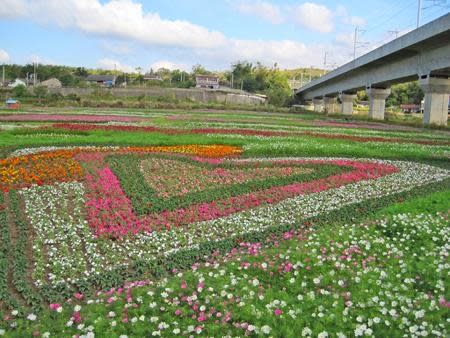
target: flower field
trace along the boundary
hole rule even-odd
[[[154,112],[129,114],[110,113],[30,114],[0,116],[5,125],[0,130],[0,334],[9,337],[142,337],[147,336],[264,337],[443,337],[448,336],[449,286],[450,135],[447,130],[434,131],[356,121],[332,120],[299,115],[250,113],[191,112],[187,113]]]

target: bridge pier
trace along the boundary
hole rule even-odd
[[[448,109],[450,90],[450,78],[440,78],[427,76],[420,79],[419,84],[425,95],[424,100],[424,107],[423,124],[432,124],[446,126],[448,121]]]
[[[387,97],[391,94],[391,88],[379,88],[367,87],[366,91],[370,101],[369,110],[369,118],[377,120],[384,120],[385,108],[385,101]]]
[[[330,113],[334,113],[335,111],[336,97],[329,97],[325,96],[323,99],[325,107],[324,110],[326,114]]]
[[[341,108],[341,113],[344,115],[352,115],[353,111],[353,100],[355,99],[356,95],[357,94],[347,93],[341,93],[340,95],[340,99],[342,103]]]
[[[313,99],[314,111],[317,112],[323,112],[323,108],[324,100],[321,98],[315,98]]]

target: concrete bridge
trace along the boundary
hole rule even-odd
[[[425,124],[446,125],[448,120],[448,108],[450,89],[450,13],[447,14],[380,47],[348,63],[298,89],[295,93],[301,101],[313,101],[315,111],[335,112],[336,101],[338,96],[342,103],[340,112],[346,115],[351,115],[353,110],[353,101],[356,95],[356,91],[365,89],[370,99],[369,118],[383,120],[385,111],[385,100],[391,93],[390,86],[393,84],[417,80],[425,93],[424,116],[423,120]]]

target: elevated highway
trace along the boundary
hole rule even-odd
[[[334,112],[337,96],[342,101],[341,110],[342,114],[352,114],[355,95],[357,90],[366,90],[370,99],[369,116],[374,119],[384,119],[385,100],[390,94],[390,85],[419,79],[419,83],[425,94],[424,117],[424,124],[446,125],[448,118],[448,106],[450,90],[450,12],[443,16],[404,35],[350,62],[298,89],[295,93],[301,101],[313,101],[315,110],[319,111]]]

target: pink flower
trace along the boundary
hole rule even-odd
[[[59,307],[60,309],[61,305],[57,303],[53,303],[49,305],[50,309],[55,311],[58,310]]]
[[[80,300],[84,298],[84,295],[80,293],[75,293],[74,296],[76,299]]]
[[[181,289],[186,289],[187,287],[187,285],[186,281],[182,281],[181,285]]]
[[[280,309],[276,309],[275,308],[274,313],[276,316],[280,316],[282,314],[282,310]]]
[[[199,317],[198,318],[198,322],[201,322],[206,321],[207,318],[206,317],[204,312],[201,312]]]
[[[81,323],[81,315],[79,311],[75,312],[74,312],[72,316],[74,322],[78,324],[79,323]]]
[[[178,316],[182,314],[182,311],[179,309],[178,308],[175,312],[175,316],[176,315]]]

